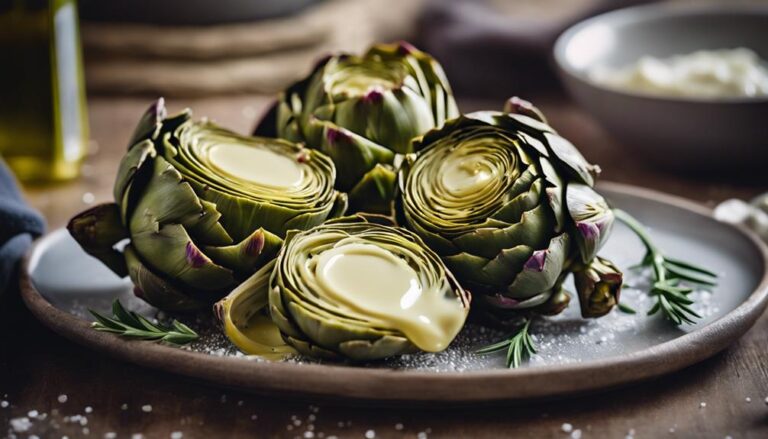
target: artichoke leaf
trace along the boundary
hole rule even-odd
[[[259,228],[248,237],[239,243],[225,247],[207,246],[203,247],[203,252],[208,256],[217,264],[225,267],[229,267],[238,274],[243,274],[250,273],[264,265],[268,261],[272,260],[277,253],[283,241],[281,238],[269,232],[262,228]]]
[[[311,123],[322,129],[322,139],[319,145],[319,149],[332,158],[337,169],[337,187],[343,191],[349,191],[358,180],[379,163],[391,164],[394,159],[394,153],[385,147],[381,146],[362,136],[353,132],[337,126],[329,122],[315,121]]]
[[[362,361],[372,359],[384,358],[402,354],[412,353],[419,351],[406,338],[391,335],[387,335],[373,341],[363,340],[351,340],[343,342],[339,344],[339,350],[344,356],[356,361]]]
[[[146,140],[137,144],[126,153],[121,160],[113,188],[113,195],[115,200],[122,200],[128,189],[132,183],[135,175],[139,168],[143,166],[148,160],[156,157],[156,152],[153,144],[150,140]]]
[[[513,297],[528,297],[552,289],[563,271],[569,250],[569,236],[565,233],[552,238],[546,250],[536,250],[524,265],[522,270],[508,288],[506,295]]]
[[[279,360],[296,354],[295,350],[284,342],[279,329],[272,321],[267,313],[269,280],[274,266],[274,261],[263,267],[243,282],[223,299],[214,305],[214,313],[221,324],[227,337],[243,352],[250,355],[256,355],[266,359]]]
[[[124,250],[125,259],[130,277],[135,286],[134,291],[136,296],[161,309],[174,312],[189,312],[201,309],[206,306],[206,302],[196,299],[190,295],[188,291],[183,291],[178,287],[165,280],[157,275],[143,263],[130,244]]]
[[[361,178],[353,188],[349,191],[349,209],[353,212],[366,212],[386,214],[392,211],[392,202],[395,185],[396,175],[391,166],[378,164]]]
[[[574,145],[564,138],[558,135],[549,133],[544,133],[547,143],[553,154],[560,162],[579,178],[585,185],[594,186],[594,181],[593,172],[596,172],[596,168],[592,165],[588,163],[584,157]]]
[[[575,225],[576,230],[574,234],[581,256],[582,262],[587,263],[593,260],[595,256],[610,235],[614,221],[614,215],[604,198],[587,185],[572,183],[566,187],[566,204],[570,215]]]
[[[482,273],[489,279],[497,279],[493,284],[499,285],[499,288],[504,288],[509,285],[523,268],[524,264],[530,258],[533,253],[534,249],[525,245],[518,245],[511,248],[502,250],[497,256],[489,261],[482,269]]]
[[[493,214],[492,218],[508,223],[513,224],[520,221],[524,212],[530,211],[540,205],[542,196],[544,196],[543,185],[543,180],[537,178],[528,191],[521,194],[510,200]]]
[[[543,205],[539,205],[532,210],[524,212],[519,222],[504,228],[480,228],[463,234],[453,239],[454,244],[462,251],[479,255],[489,259],[494,257],[502,250],[509,247],[509,244],[524,245],[535,248],[540,248],[546,245],[551,235],[551,231],[554,227],[554,222],[548,209]]]
[[[167,112],[164,100],[161,96],[155,103],[154,102],[142,116],[134,130],[128,145],[129,149],[134,148],[137,143],[153,137],[159,128],[163,119],[167,118]]]
[[[232,271],[215,263],[196,246],[180,224],[167,224],[158,227],[157,231],[148,230],[144,231],[132,231],[132,245],[139,254],[153,256],[151,261],[144,260],[153,270],[187,285],[193,285],[200,290],[216,292],[224,290],[233,285],[235,280]]]
[[[216,208],[216,204],[203,200],[199,200],[203,208],[197,217],[192,217],[186,220],[183,224],[195,241],[202,245],[215,246],[225,246],[233,243],[233,239],[231,238],[226,230],[219,222],[221,215]]]
[[[553,291],[549,293],[549,298],[546,302],[535,308],[535,312],[536,312],[542,315],[556,315],[562,312],[570,303],[571,297],[569,292],[561,287],[562,280],[560,281],[553,287]],[[562,276],[563,279],[566,276]]]
[[[116,244],[129,236],[128,232],[123,225],[120,216],[119,208],[114,202],[95,206],[77,215],[70,220],[67,226],[69,233],[88,254],[98,259],[120,277],[128,276],[128,269],[123,254],[114,248]]]

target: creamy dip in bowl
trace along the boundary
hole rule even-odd
[[[764,169],[768,163],[768,125],[765,121],[768,114],[768,97],[765,80],[768,56],[768,5],[705,5],[670,3],[655,3],[613,11],[582,21],[564,32],[556,42],[553,56],[560,76],[571,95],[586,110],[617,140],[616,145],[665,167],[698,172],[742,172],[747,168]]]

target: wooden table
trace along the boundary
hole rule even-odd
[[[173,432],[181,432],[184,437],[300,437],[304,438],[355,437],[493,437],[568,438],[579,429],[583,437],[696,438],[768,438],[768,316],[763,316],[749,333],[724,353],[683,371],[645,384],[585,397],[508,406],[467,407],[451,409],[366,408],[358,405],[351,407],[308,401],[282,401],[277,397],[259,397],[204,386],[182,378],[118,362],[64,340],[38,324],[21,303],[15,290],[4,295],[0,308],[0,436],[6,433],[10,421],[34,410],[47,416],[45,420],[34,420],[28,433],[44,437],[111,437],[110,431],[126,438],[137,432],[151,438],[180,437]],[[692,198],[710,205],[731,196],[749,197],[768,189],[768,183],[705,180],[654,171],[639,159],[623,152],[590,118],[562,96],[541,96],[537,100],[556,128],[578,145],[589,159],[602,165],[605,179],[641,185]],[[129,134],[142,111],[149,103],[148,99],[96,97],[90,100],[92,150],[79,181],[51,188],[27,188],[26,194],[31,203],[46,215],[51,229],[63,226],[69,217],[94,202],[109,201],[115,171]],[[169,101],[171,111],[188,107],[238,131],[248,132],[268,101],[259,95]],[[501,102],[462,101],[463,111],[501,106]],[[11,406],[1,407],[6,399]]]

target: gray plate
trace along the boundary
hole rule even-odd
[[[580,319],[576,303],[560,316],[541,321],[533,328],[540,353],[521,369],[506,370],[501,356],[477,356],[473,352],[477,347],[497,340],[505,334],[477,326],[469,326],[446,352],[411,355],[376,364],[360,365],[318,364],[306,359],[272,363],[243,357],[218,333],[209,315],[181,318],[201,333],[201,341],[183,350],[146,342],[128,341],[89,329],[86,308],[106,311],[117,296],[130,308],[156,318],[158,312],[132,296],[130,281],[119,279],[97,261],[86,255],[62,229],[42,239],[27,258],[22,280],[22,293],[28,306],[42,322],[70,339],[135,363],[201,379],[214,384],[257,392],[279,391],[291,394],[380,401],[459,402],[537,398],[595,390],[625,384],[677,370],[715,354],[745,332],[754,322],[768,303],[768,282],[765,246],[750,233],[710,218],[709,211],[687,201],[644,190],[613,184],[603,184],[601,190],[615,206],[625,209],[646,224],[658,244],[666,253],[712,268],[720,274],[720,284],[712,291],[695,291],[696,310],[705,317],[698,323],[677,328],[657,316],[647,317],[644,313],[653,303],[643,291],[648,277],[641,272],[627,275],[632,287],[622,292],[622,301],[641,312],[634,316],[615,311],[596,321]],[[629,230],[620,224],[601,254],[614,260],[623,269],[642,258],[643,248]]]

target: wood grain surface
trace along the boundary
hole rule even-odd
[[[581,437],[636,438],[768,438],[768,317],[764,315],[750,332],[722,354],[678,373],[645,384],[581,398],[503,406],[484,406],[437,410],[349,406],[313,401],[281,400],[278,395],[254,396],[212,388],[175,376],[115,361],[64,340],[41,326],[22,305],[16,291],[6,291],[0,299],[0,436],[79,437],[128,437],[139,432],[148,438],[187,437],[298,437],[302,438],[355,437],[487,437],[556,438]],[[745,179],[735,175],[686,176],[659,172],[626,153],[587,116],[562,96],[531,96],[547,114],[554,126],[604,169],[605,179],[645,186],[711,204],[733,196],[750,197],[768,189],[766,176]],[[89,100],[93,147],[80,180],[63,186],[26,189],[27,199],[45,214],[51,228],[61,227],[71,215],[96,202],[109,201],[112,181],[127,138],[149,99],[100,97]],[[172,110],[190,106],[198,116],[204,115],[234,129],[248,132],[269,100],[260,96],[233,96],[167,103]],[[502,103],[459,100],[464,111],[497,107]],[[29,430],[15,434],[12,427],[24,424],[19,418],[32,416]]]

